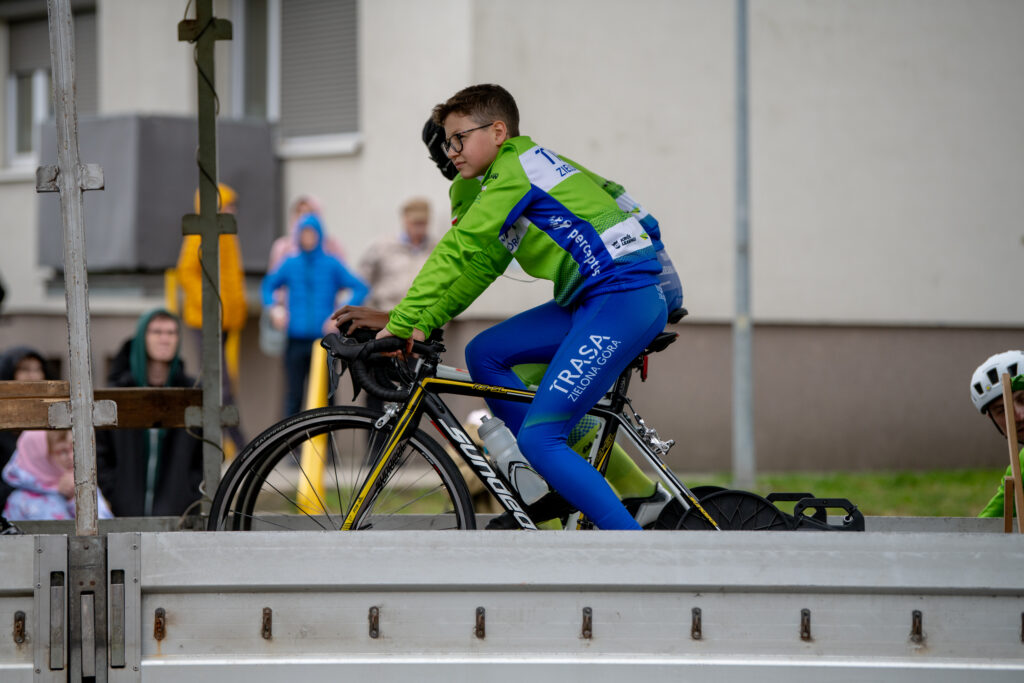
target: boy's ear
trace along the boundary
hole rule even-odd
[[[493,125],[494,136],[495,142],[499,145],[509,138],[507,126],[505,122],[500,120],[496,120]]]

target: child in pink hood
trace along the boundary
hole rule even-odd
[[[3,516],[11,520],[67,520],[75,518],[75,494],[73,448],[70,430],[42,431],[29,430],[22,433],[18,439],[15,453],[3,470],[3,479],[16,490],[9,496],[3,511]],[[98,491],[98,518],[108,519],[113,517],[108,504]]]

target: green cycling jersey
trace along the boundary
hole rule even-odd
[[[408,337],[414,328],[428,333],[462,312],[515,258],[527,274],[552,281],[555,302],[568,306],[583,294],[631,289],[653,283],[661,268],[654,255],[660,245],[656,222],[618,186],[539,146],[525,135],[507,140],[481,180],[457,178],[450,189],[454,226],[440,241],[402,302],[391,311],[388,329],[397,336]]]

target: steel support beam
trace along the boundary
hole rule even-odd
[[[203,511],[207,512],[219,480],[221,463],[223,459],[222,436],[223,399],[222,386],[222,315],[219,292],[219,234],[236,232],[234,215],[218,213],[219,195],[217,181],[216,115],[218,106],[214,75],[214,41],[231,39],[231,23],[213,16],[212,0],[196,0],[196,19],[181,21],[178,26],[178,39],[193,43],[197,73],[198,101],[198,180],[200,203],[199,215],[186,215],[183,222],[183,234],[201,234],[202,306],[201,376],[203,392],[202,418],[204,479]]]
[[[94,424],[116,424],[116,410],[110,402],[94,405],[91,362],[83,191],[103,189],[102,169],[95,165],[83,165],[80,161],[78,141],[78,122],[75,95],[75,58],[72,16],[68,0],[47,0],[57,139],[57,165],[41,167],[37,172],[37,191],[59,191],[64,232],[64,273],[69,343],[70,412],[75,458],[76,531],[78,535],[91,536],[97,533],[97,496]],[[94,420],[94,409],[98,409]]]

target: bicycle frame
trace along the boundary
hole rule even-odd
[[[410,397],[400,405],[397,421],[359,492],[341,528],[346,531],[352,529],[364,505],[371,501],[394,468],[393,455],[401,451],[409,435],[414,433],[423,415],[427,416],[488,490],[524,529],[538,530],[517,492],[480,452],[459,421],[440,397],[444,393],[523,402],[531,402],[536,392],[477,383],[472,381],[445,377],[425,376],[415,382]],[[600,403],[588,412],[603,420],[603,429],[594,442],[597,448],[591,448],[590,461],[603,475],[620,427],[652,466],[657,470],[670,491],[686,509],[696,508],[716,530],[720,528],[698,502],[696,497],[668,467],[648,442],[655,431],[646,428],[638,415],[639,424],[632,424],[622,412],[629,402],[626,396],[632,365],[621,373],[610,393],[610,401]],[[382,428],[395,415],[386,413],[376,425]],[[589,524],[580,517],[576,528],[584,528]],[[658,441],[665,452],[671,444]]]

